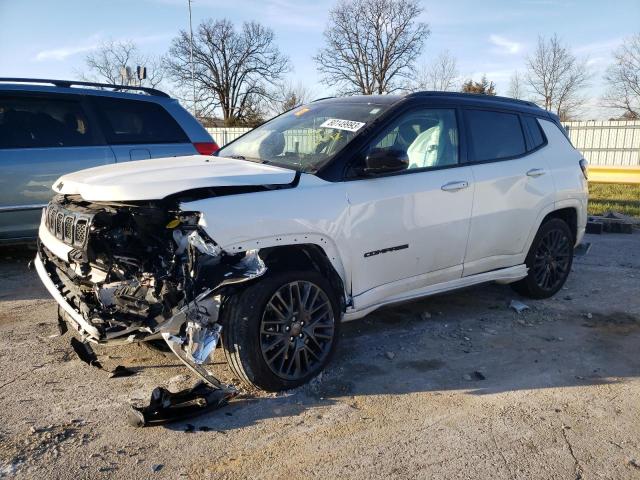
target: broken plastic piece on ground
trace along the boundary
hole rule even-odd
[[[201,364],[195,363],[191,357],[184,351],[183,346],[186,340],[184,337],[175,336],[168,333],[169,332],[163,332],[162,336],[169,347],[176,356],[191,370],[212,386],[212,387],[221,389],[231,394],[235,394],[236,392],[235,388],[223,385],[218,379]]]
[[[79,358],[86,363],[92,366],[102,369],[102,364],[98,361],[97,356],[91,347],[87,344],[82,342],[76,338],[72,337],[70,342],[73,349]]]
[[[591,246],[591,242],[581,242],[574,250],[574,256],[584,256],[588,254],[590,250]]]
[[[173,393],[161,387],[157,387],[153,390],[149,404],[145,407],[131,407],[128,414],[128,421],[132,426],[139,427],[165,424],[170,422],[192,417],[214,409],[220,408],[227,404],[230,399],[236,396],[236,392],[211,387],[203,382],[200,382],[192,388]]]
[[[518,313],[520,313],[530,308],[529,306],[515,299],[510,301],[509,307],[511,308]]]
[[[131,376],[136,375],[137,372],[121,365],[119,365],[115,367],[115,368],[111,373],[110,378],[128,377]]]

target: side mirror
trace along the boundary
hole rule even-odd
[[[371,175],[397,172],[408,168],[409,164],[409,160],[406,152],[400,150],[382,149],[374,149],[366,156],[365,161],[364,173]]]

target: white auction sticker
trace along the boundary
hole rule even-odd
[[[365,123],[361,122],[339,119],[328,119],[319,126],[321,127],[330,128],[348,131],[353,132],[357,131],[365,125]]]

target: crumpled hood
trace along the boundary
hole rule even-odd
[[[119,201],[158,200],[172,194],[192,189],[221,186],[244,186],[289,184],[295,179],[296,171],[284,168],[229,158],[194,155],[127,162],[102,166],[83,170],[62,176],[53,184],[53,190],[62,194],[78,194],[88,201]]]

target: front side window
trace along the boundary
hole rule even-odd
[[[368,103],[336,102],[326,102],[302,106],[275,118],[251,131],[218,151],[218,156],[244,159],[264,163],[269,163],[306,172],[313,173],[326,164],[340,151],[367,125],[383,113],[388,106]]]
[[[526,148],[522,129],[518,115],[509,113],[479,110],[466,110],[466,115],[470,136],[471,149],[474,161],[496,160],[518,156],[525,153]]]
[[[455,110],[451,109],[424,109],[405,114],[395,121],[380,135],[372,143],[368,150],[367,154],[377,150],[386,149],[395,151],[406,155],[408,159],[409,169],[431,168],[454,165],[459,162],[458,141],[458,131]]]
[[[39,97],[8,97],[0,97],[0,148],[46,148],[88,146],[95,144],[92,125],[79,102],[67,99]]]
[[[188,143],[189,139],[175,120],[162,106],[152,102],[118,99],[106,97],[93,97],[96,110],[102,121],[105,136],[109,144],[147,144],[170,143]]]

